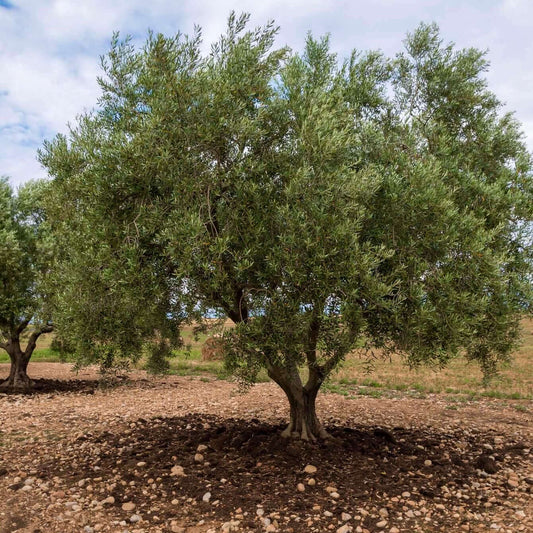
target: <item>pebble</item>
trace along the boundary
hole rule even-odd
[[[141,518],[139,515],[135,514],[132,515],[131,515],[130,519],[129,519],[131,523],[136,523],[140,521],[141,519]]]
[[[389,515],[389,513],[387,509],[386,508],[382,508],[380,509],[379,510],[379,515],[384,518],[387,518]]]
[[[200,453],[205,451],[209,448],[205,445],[203,444],[199,444],[197,448],[197,452]]]
[[[346,524],[337,529],[336,532],[337,533],[348,533],[352,531],[353,529],[352,527]]]
[[[302,483],[298,483],[297,488],[298,491],[300,492],[304,492],[305,490],[305,485]]]
[[[340,498],[340,497],[339,493],[335,492],[331,492],[330,495],[332,498],[336,499]]]
[[[136,504],[132,502],[127,502],[122,505],[122,510],[127,511],[132,511],[136,508]]]
[[[115,498],[112,496],[110,496],[106,498],[102,501],[102,504],[114,504],[115,502]]]
[[[396,527],[394,526],[390,528],[389,533],[400,533],[400,530]]]
[[[208,502],[210,501],[211,497],[212,496],[210,492],[207,492],[203,495],[202,500],[202,501],[207,503]]]
[[[196,453],[194,457],[195,462],[203,462],[204,460],[204,456],[200,453]]]
[[[387,525],[387,521],[385,520],[383,520],[379,522],[376,525],[377,527],[382,528],[386,526]]]
[[[171,468],[171,476],[178,476],[185,477],[184,469],[183,467],[179,465],[176,465]]]
[[[223,533],[227,533],[240,530],[239,529],[240,521],[237,520],[233,521],[234,520],[227,522],[222,525],[222,531]]]
[[[308,474],[315,474],[317,471],[317,467],[314,466],[309,464],[304,468],[304,472]]]
[[[142,467],[146,466],[147,463],[143,461],[137,463],[137,467]]]
[[[341,515],[341,520],[345,522],[351,520],[352,516],[348,513],[343,512]]]
[[[424,465],[427,467],[432,466],[432,461],[428,459],[429,460],[425,460],[424,463]]]
[[[316,484],[316,480],[314,478],[310,478],[307,483],[308,483],[309,486],[315,486]]]

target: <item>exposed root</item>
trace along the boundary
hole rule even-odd
[[[323,427],[320,427],[319,432],[319,436],[321,439],[328,440],[333,439],[333,436],[328,433]]]
[[[282,431],[281,436],[283,438],[289,438],[293,436],[293,430],[292,432],[293,427],[293,423],[291,422],[290,422],[285,430]]]
[[[301,430],[295,430],[295,424],[291,421],[285,429],[281,433],[281,438],[291,438],[297,440],[302,440],[308,442],[315,442],[321,439],[332,439],[331,435],[320,426],[316,435],[310,431],[306,423],[302,420]]]

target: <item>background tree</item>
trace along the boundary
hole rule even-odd
[[[28,389],[33,384],[27,374],[27,367],[40,335],[52,331],[52,324],[43,313],[44,297],[41,289],[43,276],[47,274],[51,248],[49,237],[43,230],[42,198],[46,184],[42,182],[30,182],[19,189],[18,194],[14,194],[5,176],[0,181],[0,347],[9,354],[11,365],[9,377],[0,384],[0,389]],[[21,345],[21,336],[31,330],[24,350]]]
[[[57,226],[69,251],[62,280],[71,280],[70,271],[105,271],[116,280],[117,264],[106,257],[120,257],[130,240],[144,265],[140,272],[159,288],[161,308],[180,310],[177,317],[214,310],[237,325],[225,333],[226,363],[244,383],[251,383],[262,367],[288,396],[291,418],[285,434],[312,440],[325,434],[315,413],[315,399],[322,383],[352,349],[359,346],[403,353],[411,363],[443,363],[463,350],[488,371],[515,346],[519,316],[529,308],[531,263],[524,245],[524,221],[531,219],[532,192],[531,161],[523,145],[516,121],[499,115],[500,106],[481,76],[486,66],[480,53],[441,45],[435,26],[421,26],[406,42],[406,52],[391,61],[374,52],[353,55],[341,64],[329,50],[328,40],[308,38],[303,54],[273,48],[276,29],[272,24],[246,32],[247,17],[230,17],[227,33],[202,58],[199,33],[191,38],[151,36],[141,52],[115,38],[106,62],[99,109],[80,120],[68,139],[61,137],[46,145],[40,156],[54,178],[52,197],[56,205],[71,205],[71,210]],[[142,330],[142,312],[139,321],[125,321],[120,316],[106,332],[108,340]],[[74,283],[62,305],[67,308],[81,281]],[[126,299],[137,290],[125,283],[122,287]],[[92,238],[95,242],[88,259],[85,248]],[[86,299],[80,298],[81,317],[86,311]],[[78,314],[68,314],[78,324]]]

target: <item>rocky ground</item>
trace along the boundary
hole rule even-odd
[[[40,378],[35,395],[0,395],[0,533],[183,532],[189,533],[234,531],[325,532],[504,532],[509,533],[533,531],[533,487],[531,403],[487,400],[451,405],[446,396],[434,395],[421,400],[404,396],[396,399],[348,398],[334,394],[320,394],[319,413],[333,439],[316,445],[283,440],[279,436],[287,415],[286,400],[274,384],[260,384],[244,395],[236,394],[235,385],[224,381],[177,377],[150,378],[139,372],[111,388],[98,388],[94,371],[71,375],[67,365],[39,363],[29,367],[31,376]],[[0,364],[0,377],[8,372]]]

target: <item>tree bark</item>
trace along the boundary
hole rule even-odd
[[[27,374],[27,368],[36,345],[37,340],[41,334],[51,332],[54,328],[50,325],[44,326],[32,333],[29,339],[25,350],[22,350],[20,343],[20,334],[28,324],[27,322],[20,325],[16,328],[7,342],[1,346],[7,351],[10,358],[11,364],[9,377],[0,384],[0,390],[16,390],[25,391],[29,390],[33,387],[34,383]]]
[[[316,414],[316,398],[320,387],[320,383],[313,380],[308,381],[304,386],[302,383],[299,372],[296,366],[288,368],[269,364],[267,368],[269,376],[280,386],[285,393],[288,399],[290,408],[290,420],[288,426],[282,433],[282,437],[291,438],[296,438],[308,441],[315,441],[321,438],[328,438],[329,435],[322,426]]]
[[[6,349],[9,355],[11,363],[10,371],[10,375],[4,382],[0,383],[0,389],[15,390],[22,390],[22,391],[31,389],[34,383],[29,377],[27,373],[27,367],[33,351],[32,349],[28,357],[25,352],[20,347],[20,341],[17,339],[11,339],[8,343]]]

